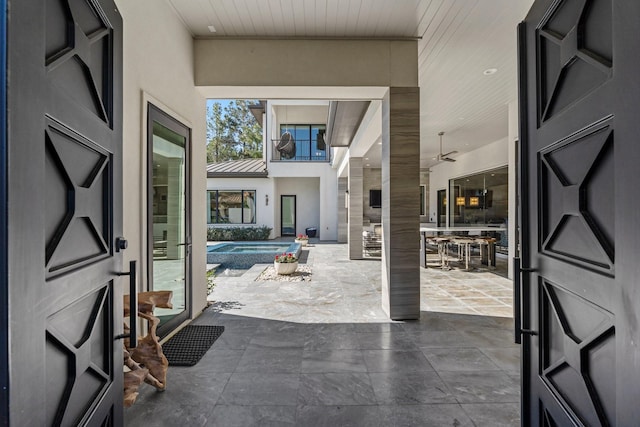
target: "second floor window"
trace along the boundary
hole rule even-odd
[[[293,137],[295,141],[295,156],[286,159],[278,154],[276,150],[275,160],[304,161],[325,161],[329,160],[328,149],[325,139],[326,125],[280,125],[280,135],[289,132]]]

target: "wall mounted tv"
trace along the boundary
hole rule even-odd
[[[381,190],[375,190],[371,189],[369,193],[369,206],[373,208],[381,208]]]

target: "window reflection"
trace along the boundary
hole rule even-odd
[[[311,125],[307,124],[301,125],[296,125],[282,124],[280,127],[280,135],[289,132],[294,138],[296,146],[295,156],[290,159],[285,159],[278,157],[275,158],[281,160],[308,161],[323,161],[328,159],[328,152],[326,148],[326,144],[324,139],[326,130],[326,125]]]
[[[464,177],[450,180],[450,197],[456,202],[449,205],[450,226],[469,226],[506,225],[508,216],[508,167],[497,169]]]
[[[255,190],[224,191],[222,190],[211,190],[207,192],[208,199],[207,214],[207,222],[210,224],[251,224],[255,223],[256,209],[255,201],[256,199]]]

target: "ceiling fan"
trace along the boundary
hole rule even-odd
[[[437,161],[442,161],[455,162],[456,160],[452,158],[451,158],[447,156],[458,153],[458,151],[452,151],[447,153],[443,153],[442,142],[442,137],[445,133],[441,131],[438,134],[440,138],[440,151],[437,157]]]

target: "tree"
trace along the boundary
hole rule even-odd
[[[262,130],[248,106],[258,101],[241,100],[232,101],[223,109],[221,103],[215,102],[207,109],[207,163],[225,161],[225,160],[262,157]]]

